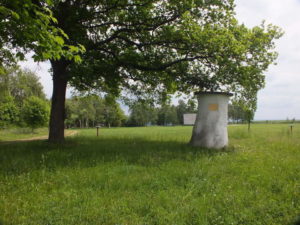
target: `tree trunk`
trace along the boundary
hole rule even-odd
[[[64,140],[64,131],[65,109],[65,101],[67,82],[66,75],[66,71],[67,65],[66,61],[60,60],[58,61],[51,61],[51,63],[53,71],[53,91],[51,109],[49,129],[49,134],[48,141],[51,142],[63,142]]]

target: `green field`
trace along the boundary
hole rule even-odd
[[[247,126],[229,126],[230,145],[226,150],[218,151],[191,147],[187,145],[191,134],[192,127],[113,128],[101,130],[100,137],[95,137],[96,129],[80,130],[78,136],[68,137],[64,145],[54,145],[41,141],[13,143],[0,143],[0,218],[2,224],[51,225],[117,224],[152,225],[156,224],[177,225],[193,224],[206,225],[238,225],[277,225],[293,224],[300,212],[300,125],[295,125],[293,134],[290,134],[288,125],[266,125],[261,124],[252,126],[251,132],[247,133]]]

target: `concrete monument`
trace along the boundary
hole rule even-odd
[[[228,144],[228,134],[227,130],[228,116],[228,107],[229,97],[233,95],[229,93],[217,92],[199,92],[194,94],[196,95],[198,100],[198,110],[196,119],[191,140],[191,145],[196,146],[208,148],[214,148],[218,149],[226,147]]]

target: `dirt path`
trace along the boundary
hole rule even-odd
[[[0,140],[0,143],[8,143],[25,142],[29,141],[42,140],[47,140],[48,136],[49,135],[42,135],[44,136],[39,136],[27,138],[18,139],[7,141],[6,141],[1,142]],[[65,133],[65,137],[72,136],[76,135],[78,132],[79,131],[70,130],[66,130]]]

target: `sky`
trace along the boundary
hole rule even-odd
[[[300,0],[236,0],[236,11],[238,20],[246,24],[249,28],[260,24],[262,20],[266,20],[267,23],[271,23],[280,27],[285,32],[283,37],[276,42],[276,49],[279,54],[276,66],[270,66],[268,71],[266,73],[266,87],[258,93],[258,108],[254,119],[261,120],[282,119],[293,118],[300,119],[300,40]]]
[[[277,61],[277,65],[272,65],[266,73],[266,87],[258,93],[258,107],[255,116],[255,120],[268,120],[293,118],[300,119],[300,28],[300,0],[236,0],[236,12],[239,22],[243,23],[249,27],[260,25],[264,19],[267,23],[271,23],[280,27],[285,33],[281,39],[276,41],[276,50],[279,54]],[[36,72],[40,78],[40,80],[44,87],[44,91],[49,99],[52,94],[52,79],[49,72],[50,66],[49,62],[35,63],[30,58],[26,61],[20,63],[22,67],[28,68]],[[70,88],[67,93],[67,97],[70,97]]]

